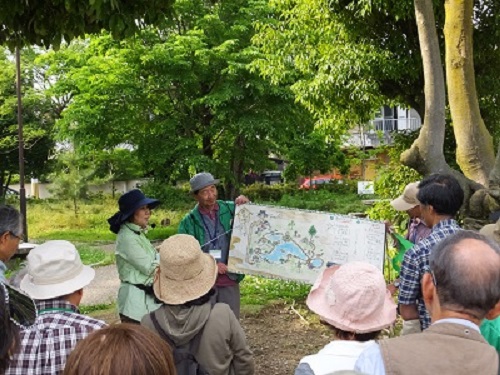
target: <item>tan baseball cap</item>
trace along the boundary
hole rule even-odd
[[[420,204],[417,198],[418,188],[419,181],[406,185],[402,195],[390,202],[393,208],[398,211],[406,211]]]

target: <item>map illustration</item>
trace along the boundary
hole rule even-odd
[[[313,283],[318,275],[330,262],[340,264],[356,260],[367,261],[383,271],[385,240],[385,227],[383,223],[344,215],[268,206],[245,204],[236,208],[229,254],[229,270],[233,272],[274,277]]]

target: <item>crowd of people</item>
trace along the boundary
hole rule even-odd
[[[0,206],[0,374],[90,374],[94,375],[116,374],[173,374],[250,375],[255,373],[254,359],[239,321],[240,305],[239,283],[244,276],[228,272],[227,261],[235,206],[249,202],[245,196],[239,196],[234,202],[219,200],[216,186],[218,182],[210,173],[199,173],[190,180],[191,192],[197,205],[180,221],[179,233],[168,238],[156,250],[146,237],[151,211],[161,202],[145,196],[139,189],[126,192],[118,201],[119,211],[108,220],[111,231],[117,234],[115,255],[120,281],[117,304],[121,323],[110,325],[82,314],[78,308],[85,288],[94,278],[95,270],[83,264],[74,245],[67,241],[48,241],[34,248],[28,256],[26,270],[15,286],[5,280],[6,262],[13,256],[22,238],[22,216],[11,206]],[[414,244],[404,255],[399,276],[394,283],[387,286],[382,271],[365,262],[352,262],[325,268],[311,289],[306,304],[332,332],[332,340],[317,353],[304,356],[297,365],[294,375],[363,374],[498,374],[500,345],[500,223],[486,226],[478,233],[461,229],[455,218],[464,201],[464,193],[454,176],[436,174],[407,186],[402,195],[391,202],[394,209],[409,213],[409,221],[406,239]],[[398,313],[404,322],[399,336],[392,338],[381,338],[381,332],[395,325]]]

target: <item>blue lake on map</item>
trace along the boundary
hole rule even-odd
[[[286,260],[288,255],[296,257],[302,260],[306,260],[307,256],[303,252],[295,243],[291,242],[286,242],[276,246],[272,252],[263,257],[267,260],[271,262],[278,262],[283,259]]]

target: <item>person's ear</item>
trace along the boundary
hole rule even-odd
[[[430,308],[434,302],[436,289],[434,284],[433,279],[430,273],[426,272],[423,276],[421,286],[422,284],[422,292],[424,301],[426,306],[429,311],[431,310]]]
[[[485,317],[485,318],[489,320],[493,320],[500,316],[500,301],[490,310],[489,310]]]

